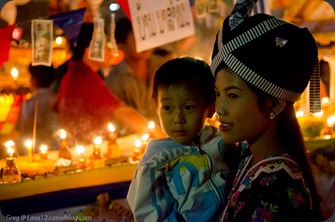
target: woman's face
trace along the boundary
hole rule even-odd
[[[250,145],[256,142],[268,129],[270,120],[267,114],[261,111],[258,105],[258,100],[255,93],[249,88],[245,81],[240,78],[229,69],[226,68],[218,71],[215,83],[216,97],[216,110],[220,123],[220,129],[223,141],[227,143],[233,143],[247,140]]]

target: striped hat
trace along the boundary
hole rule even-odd
[[[221,28],[216,37],[212,55],[211,68],[214,75],[223,67],[228,67],[241,78],[251,84],[263,91],[279,99],[295,102],[299,99],[310,81],[310,112],[319,112],[321,109],[320,96],[320,76],[317,45],[314,38],[307,28],[301,28],[285,21],[266,14],[256,14],[253,16],[249,16],[253,5],[245,3],[253,0],[247,0],[241,5],[236,5],[231,15],[226,18]],[[241,14],[241,9],[244,10]]]

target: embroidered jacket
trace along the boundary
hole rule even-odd
[[[215,136],[208,142],[201,144],[201,150],[196,146],[185,146],[177,143],[168,138],[159,140],[151,140],[148,144],[146,151],[138,166],[128,192],[127,198],[136,221],[181,221],[177,219],[182,217],[187,221],[217,221],[223,206],[223,201],[226,197],[225,192],[225,181],[228,171],[228,166],[223,162],[222,156],[224,145],[221,139],[220,133],[215,130]],[[208,126],[201,133],[200,141],[206,141],[209,137],[213,136],[213,128]]]
[[[255,222],[262,221],[280,221],[284,222],[311,221],[316,221],[313,219],[317,215],[312,209],[312,203],[311,196],[301,169],[293,160],[285,155],[281,156],[277,156],[265,159],[249,169],[248,167],[252,159],[252,154],[243,161],[242,161],[231,191],[226,208],[220,220],[226,222],[234,221],[238,222],[243,221],[251,221]]]

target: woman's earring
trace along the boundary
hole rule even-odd
[[[274,113],[272,111],[270,114],[270,118],[271,120],[275,118],[276,117]]]

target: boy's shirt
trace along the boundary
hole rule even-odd
[[[229,171],[227,165],[224,163],[222,155],[224,146],[221,136],[217,129],[211,126],[206,126],[201,133],[200,138],[201,150],[196,146],[186,146],[175,142],[168,138],[157,140],[151,140],[148,144],[146,151],[142,158],[138,164],[136,171],[128,192],[127,199],[135,218],[135,221],[176,221],[178,217],[183,217],[187,221],[217,221],[222,208],[226,194],[225,191],[226,177]]]

